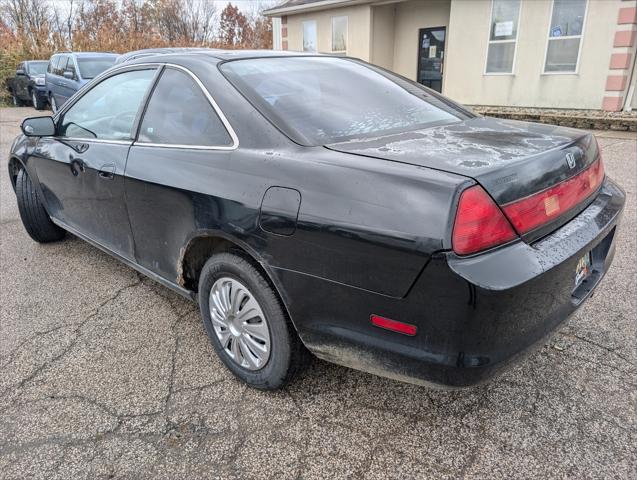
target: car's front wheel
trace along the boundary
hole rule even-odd
[[[199,304],[204,324],[210,340],[218,356],[233,374],[254,388],[271,390],[280,388],[289,382],[307,362],[309,355],[288,318],[278,296],[259,270],[242,257],[228,253],[213,255],[204,265],[199,282]]]
[[[16,179],[16,188],[15,190],[19,212],[23,224],[27,232],[32,239],[40,243],[46,243],[61,240],[65,235],[65,231],[52,222],[42,203],[39,193],[23,167],[18,172]]]
[[[42,110],[46,107],[46,103],[41,97],[37,95],[36,90],[32,90],[31,93],[32,103],[33,107],[37,110]]]

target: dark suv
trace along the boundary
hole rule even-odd
[[[48,62],[45,60],[28,60],[20,63],[17,67],[15,76],[7,79],[6,86],[12,97],[14,106],[21,106],[30,103],[38,110],[42,110],[46,107],[47,99],[45,83],[45,74]]]
[[[54,113],[77,91],[90,80],[112,66],[117,58],[117,54],[110,53],[84,52],[75,53],[71,52],[64,52],[52,56],[49,62],[45,77],[48,100]]]

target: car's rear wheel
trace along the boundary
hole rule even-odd
[[[12,101],[13,105],[18,107],[19,106],[23,106],[24,104],[24,102],[14,93],[16,92],[11,91]]]
[[[218,356],[233,374],[254,388],[270,390],[280,388],[289,382],[307,362],[309,354],[303,345],[289,319],[277,294],[258,269],[242,257],[228,253],[213,255],[204,265],[199,282],[199,304],[204,324],[210,340]]]
[[[46,243],[61,240],[65,235],[65,231],[53,223],[50,218],[43,205],[39,194],[24,168],[20,168],[16,178],[16,189],[15,189],[20,217],[27,232],[32,239],[40,243]]]
[[[42,98],[37,95],[36,90],[32,90],[31,93],[32,104],[35,109],[38,110],[44,110],[46,103]]]

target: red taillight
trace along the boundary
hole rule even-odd
[[[559,184],[520,200],[515,201],[502,207],[504,212],[518,233],[523,234],[551,221],[579,204],[597,190],[604,178],[604,168],[600,157],[588,168],[575,176]]]
[[[372,324],[379,327],[399,333],[407,335],[412,336],[416,335],[417,329],[415,325],[405,323],[382,317],[377,315],[371,315],[370,319]]]
[[[452,245],[455,252],[461,255],[471,254],[515,239],[516,235],[511,225],[500,209],[482,187],[478,185],[466,189],[461,195],[452,234]]]

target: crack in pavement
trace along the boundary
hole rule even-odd
[[[141,281],[138,276],[137,281],[119,288],[112,296],[102,302],[96,307],[80,322],[73,328],[74,339],[57,355],[50,359],[44,362],[32,371],[28,376],[24,378],[16,385],[9,386],[0,393],[0,398],[12,390],[20,390],[28,383],[39,375],[43,371],[61,359],[70,352],[80,339],[82,328],[92,319],[96,317],[104,306],[117,299],[123,291],[141,285]]]
[[[625,362],[634,367],[637,366],[634,362],[620,353],[615,349],[601,344],[590,339],[573,333],[557,332],[559,335],[570,338],[576,339],[594,346],[613,354]]]

